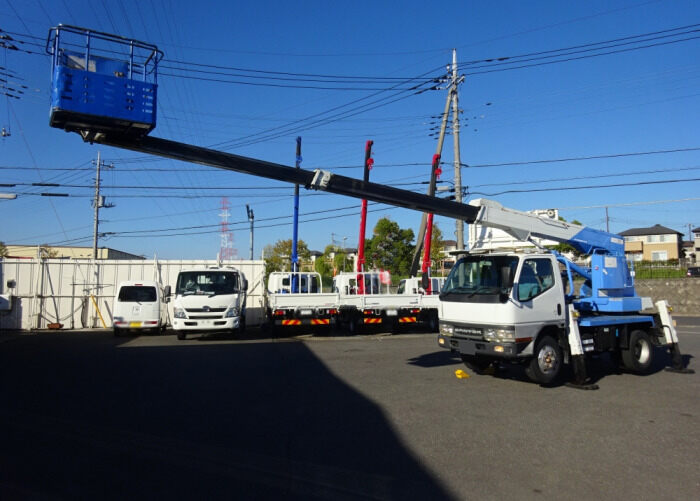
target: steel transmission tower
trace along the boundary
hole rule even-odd
[[[233,235],[228,226],[228,219],[230,215],[229,209],[230,207],[229,202],[227,197],[222,197],[221,202],[221,211],[218,216],[221,217],[220,228],[220,243],[219,260],[231,260],[237,258],[237,250],[233,247],[234,240]]]

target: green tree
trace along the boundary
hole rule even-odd
[[[291,267],[292,242],[290,238],[286,240],[279,240],[273,245],[269,244],[265,246],[264,250],[266,270],[268,274],[274,271],[289,271]],[[310,252],[306,244],[303,240],[298,240],[297,250],[300,264],[300,269],[302,261],[310,259]]]
[[[431,250],[430,257],[434,268],[433,273],[439,266],[439,264],[444,258],[443,252],[444,248],[443,237],[443,233],[435,222],[433,224],[431,239]]]
[[[388,270],[395,276],[404,276],[409,273],[414,247],[413,243],[414,237],[413,229],[401,229],[397,223],[387,218],[381,218],[377,223],[373,231],[373,235],[366,246],[366,262],[369,268],[374,268]]]

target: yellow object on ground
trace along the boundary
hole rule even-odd
[[[459,369],[455,371],[455,376],[460,379],[465,379],[470,377],[470,375],[461,369]]]

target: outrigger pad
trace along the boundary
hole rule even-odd
[[[580,384],[569,382],[564,385],[566,386],[574,389],[585,390],[598,390],[599,386],[596,384],[588,383]]]
[[[694,374],[695,370],[687,368],[678,368],[669,367],[665,368],[665,371],[682,374]]]

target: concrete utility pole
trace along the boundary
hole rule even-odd
[[[247,214],[250,225],[250,248],[249,259],[252,260],[254,259],[254,213],[252,209],[247,204],[246,206]]]
[[[609,219],[608,208],[606,205],[605,210],[606,227],[606,231],[609,233],[610,232],[609,223]]]
[[[427,222],[427,213],[423,212],[421,222],[416,242],[416,246],[412,260],[411,266],[409,271],[411,276],[416,276],[422,252]],[[436,150],[436,155],[441,155],[445,136],[450,105],[452,99],[451,92],[448,92],[442,117]],[[431,165],[431,178],[427,192],[427,196],[434,196],[435,193],[436,177],[434,170]]]
[[[453,49],[452,66],[452,88],[451,86],[452,102],[453,134],[454,148],[454,168],[455,202],[462,203],[461,166],[459,135],[459,117],[458,94],[458,84],[461,83],[457,73],[457,66],[456,49]],[[456,219],[456,249],[464,249],[464,221],[460,219]]]
[[[98,150],[96,164],[96,169],[95,192],[93,203],[94,211],[94,223],[93,246],[93,259],[97,259],[98,239],[99,217],[99,208],[110,208],[114,206],[113,204],[104,204],[104,197],[100,196],[100,169],[102,165],[100,154]],[[113,166],[108,166],[104,166],[110,168]]]

